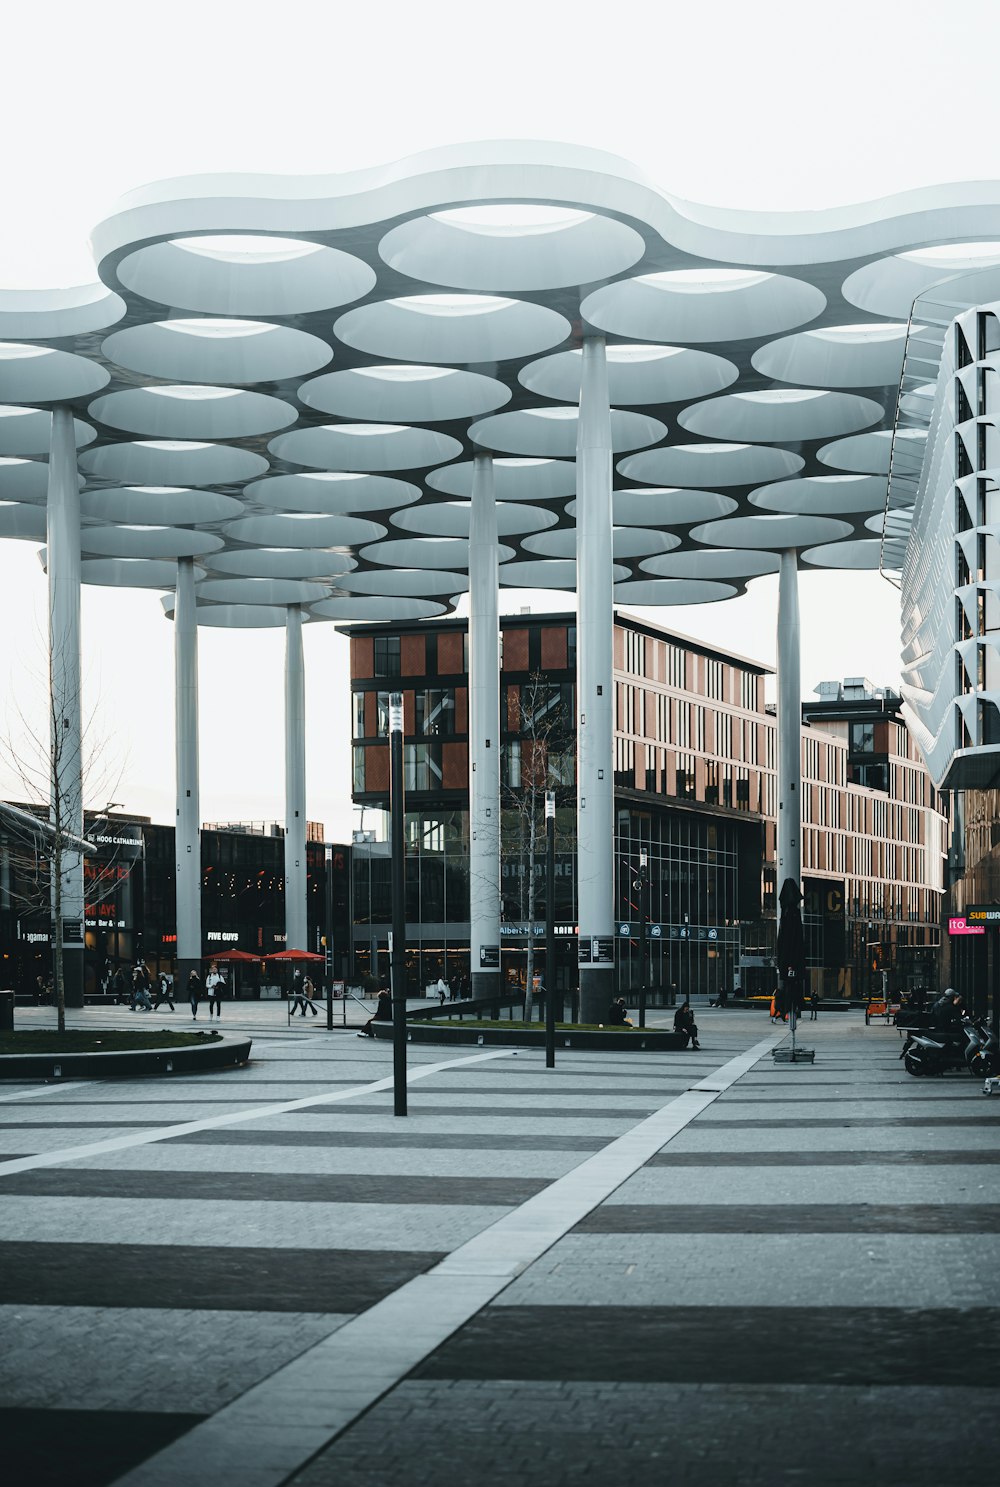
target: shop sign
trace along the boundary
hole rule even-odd
[[[238,942],[239,938],[239,931],[227,931],[209,930],[206,934],[206,941],[216,943],[220,942],[234,944]]]
[[[492,970],[493,969],[499,969],[500,963],[500,954],[498,945],[484,945],[480,947],[480,969]]]
[[[964,917],[967,924],[978,925],[996,924],[1000,923],[1000,904],[988,904],[984,905],[968,905]]]
[[[984,924],[969,924],[966,917],[950,917],[948,921],[948,931],[951,936],[970,935],[985,935],[986,931]]]
[[[614,937],[592,937],[592,964],[604,966],[614,966]]]

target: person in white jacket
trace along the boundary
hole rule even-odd
[[[221,1019],[221,998],[226,988],[225,976],[219,970],[217,964],[213,962],[206,977],[206,988],[208,999],[210,1020],[214,1011],[216,1016]]]

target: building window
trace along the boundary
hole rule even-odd
[[[440,758],[434,746],[425,744],[404,744],[404,790],[409,791],[437,790],[442,788],[442,774]]]
[[[874,722],[857,722],[850,725],[850,746],[852,754],[873,754],[875,750],[874,727]]]
[[[353,697],[354,705],[354,737],[359,739],[365,737],[365,694],[361,692],[355,692]]]
[[[365,750],[361,747],[355,747],[353,751],[353,791],[362,794],[365,790]]]
[[[453,689],[430,689],[415,692],[415,721],[414,730],[416,734],[437,736],[454,734],[455,728],[455,698]]]
[[[384,677],[398,677],[400,673],[400,636],[375,636],[374,641],[374,675]]]

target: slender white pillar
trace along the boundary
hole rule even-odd
[[[193,559],[184,557],[177,560],[176,590],[174,616],[176,812],[175,836],[176,954],[175,992],[182,998],[191,969],[201,969],[202,944],[201,898],[202,878],[200,826],[199,697],[197,616]]]
[[[49,679],[52,758],[50,820],[60,834],[67,832],[79,840],[83,835],[80,626],[80,508],[73,414],[70,409],[59,407],[52,411],[47,498],[47,569],[48,577],[50,672]],[[61,935],[65,1005],[79,1007],[84,1005],[84,898],[83,854],[60,839],[59,862],[58,921],[53,932]],[[57,893],[53,883],[53,912]]]
[[[499,935],[500,877],[500,736],[499,685],[498,546],[493,464],[490,455],[477,454],[474,458],[469,551],[470,602],[469,643],[470,929],[470,972],[472,996],[488,995],[497,989],[500,970]]]
[[[780,561],[778,615],[777,720],[778,746],[776,895],[786,879],[791,878],[801,890],[801,698],[800,675],[800,625],[798,593],[797,552],[791,550],[782,552]]]
[[[604,338],[588,337],[584,339],[577,449],[577,637],[578,801],[577,824],[578,944],[580,972],[580,1021],[601,1022],[613,993],[614,829],[613,760],[613,690],[612,449]]]
[[[285,909],[286,949],[307,950],[307,891],[305,769],[305,683],[301,607],[290,604],[286,610],[285,721]]]

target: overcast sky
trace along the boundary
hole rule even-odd
[[[9,6],[4,19],[5,75],[0,97],[0,289],[71,285],[95,279],[86,237],[119,194],[152,180],[202,171],[336,172],[374,165],[442,144],[486,138],[544,138],[598,147],[631,159],[669,193],[695,202],[751,209],[817,209],[952,180],[1000,179],[995,77],[1000,8],[994,0],[967,0],[950,8],[931,0],[765,0],[700,4],[511,0],[500,6],[451,0],[347,6],[340,0],[175,0],[169,5],[103,0],[75,6]],[[99,792],[163,822],[173,820],[172,629],[153,594],[84,589],[85,709],[110,761]],[[282,818],[282,635],[271,632],[227,633],[201,630],[203,819]],[[822,679],[858,674],[895,686],[899,676],[897,595],[878,574],[802,576],[803,692]],[[345,642],[326,624],[308,630],[308,811],[340,839],[351,827]],[[0,541],[0,680],[8,734],[21,730],[14,703],[31,716],[44,668],[44,580],[32,544]],[[773,664],[776,580],[761,579],[744,599],[721,605],[656,611],[659,622]],[[0,795],[18,795],[18,783],[0,768]]]

